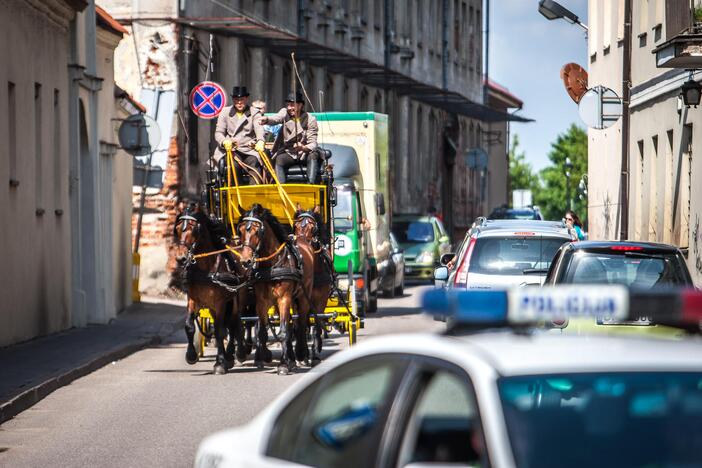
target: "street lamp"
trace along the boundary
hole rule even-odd
[[[588,27],[579,20],[578,16],[555,1],[551,0],[540,0],[538,10],[547,20],[564,19],[572,24],[576,24],[583,28],[588,33]]]
[[[702,98],[702,85],[695,81],[691,79],[684,83],[681,88],[681,94],[684,104],[689,107],[692,106],[698,106]]]
[[[569,157],[567,156],[564,164],[566,180],[566,197],[568,205],[568,209],[572,210],[572,200],[570,194],[570,180],[571,172],[573,165]]]

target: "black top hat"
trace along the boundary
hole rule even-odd
[[[251,94],[249,94],[246,86],[234,86],[232,90],[232,97],[247,97]]]
[[[301,92],[295,92],[297,93],[290,92],[292,93],[289,93],[285,101],[285,102],[289,102],[304,103],[304,101],[303,96]]]

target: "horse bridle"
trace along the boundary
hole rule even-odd
[[[296,216],[295,222],[301,219],[300,223],[300,227],[305,228],[309,223],[313,223],[313,236],[317,236],[318,232],[318,228],[317,221],[313,215],[307,212],[303,212]]]
[[[253,256],[255,259],[259,251],[263,242],[263,238],[265,233],[265,225],[263,221],[250,212],[242,218],[238,226],[240,226],[246,222],[245,229],[247,232],[250,231],[254,223],[259,224],[259,229],[258,233],[259,237],[259,242],[255,249],[251,245],[248,239],[241,244],[241,247],[247,247],[253,251]]]
[[[197,240],[200,223],[195,217],[186,213],[179,216],[176,220],[174,231],[175,232],[179,223],[182,223],[181,230],[181,236],[176,241],[176,245],[185,246],[184,237],[187,228],[190,222],[195,224],[193,230],[194,242],[188,249],[185,265],[192,263],[195,263],[194,252],[197,245]]]

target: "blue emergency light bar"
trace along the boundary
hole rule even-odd
[[[515,326],[535,324],[546,321],[556,322],[573,318],[588,317],[599,320],[628,321],[645,317],[653,323],[699,331],[699,326],[702,319],[702,292],[692,289],[673,289],[631,290],[622,285],[593,285],[587,286],[564,285],[541,287],[526,287],[507,290],[431,290],[423,295],[423,309],[431,315],[445,317],[452,326],[461,326],[478,328],[488,326]]]

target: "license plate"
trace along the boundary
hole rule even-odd
[[[627,321],[618,320],[607,317],[596,320],[598,325],[615,325],[638,326],[650,326],[654,325],[649,318],[645,317],[641,317],[635,320],[631,320]]]

